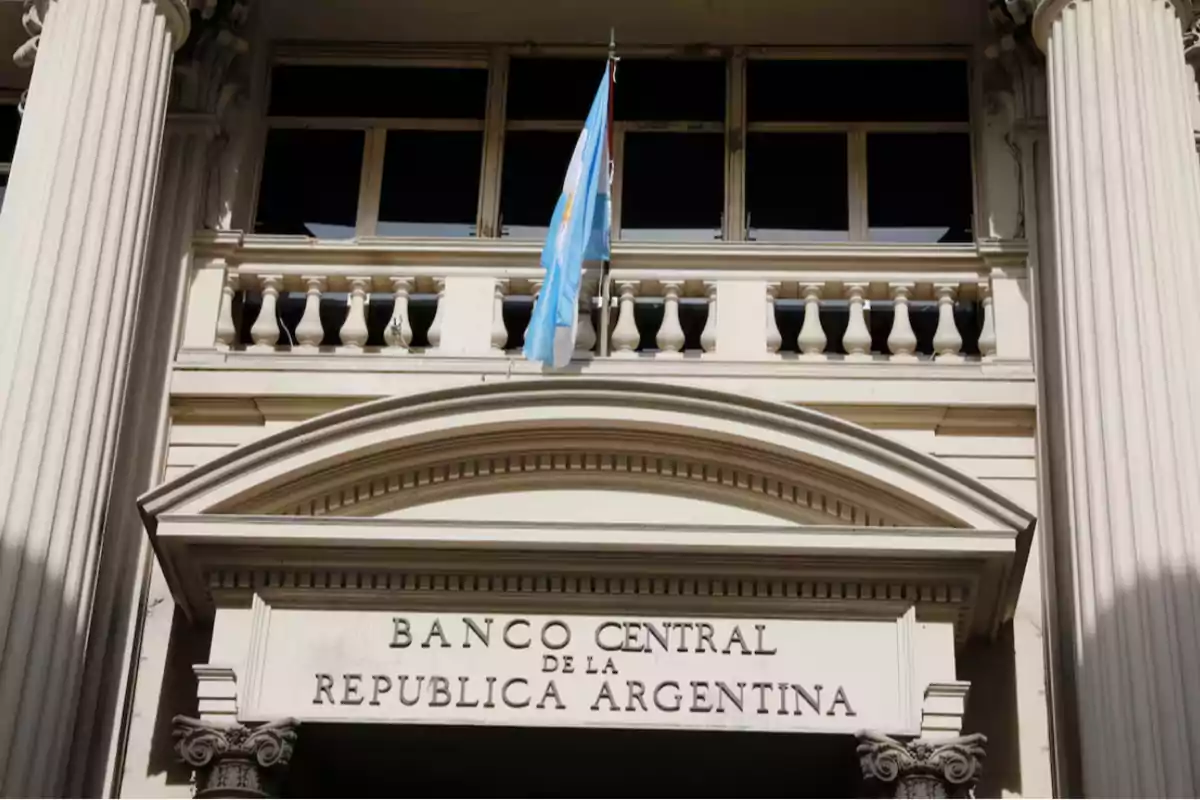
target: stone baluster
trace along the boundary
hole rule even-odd
[[[943,739],[920,739],[903,742],[875,732],[860,732],[858,736],[857,752],[866,789],[863,796],[886,798],[970,798],[974,796],[974,789],[982,773],[982,762],[985,756],[986,736],[979,734]]]
[[[427,338],[431,349],[439,348],[442,336],[442,327],[444,316],[446,284],[443,278],[435,278],[436,302],[435,313],[427,333]]]
[[[306,288],[305,305],[303,315],[295,330],[296,338],[299,345],[308,350],[314,350],[320,345],[324,338],[324,331],[320,314],[320,305],[321,297],[325,287],[325,279],[315,276],[306,276],[301,279],[305,282]]]
[[[771,282],[766,285],[765,332],[767,353],[777,353],[782,345],[782,337],[779,330],[776,315],[776,301],[780,285],[776,282]]]
[[[707,299],[707,318],[699,341],[704,352],[710,353],[715,351],[717,342],[718,286],[716,282],[704,282]]]
[[[808,284],[801,287],[804,299],[804,318],[797,342],[801,354],[812,358],[823,357],[824,352],[827,345],[827,338],[820,319],[820,302],[823,286],[819,284]]]
[[[295,719],[285,719],[251,728],[235,723],[204,721],[180,715],[172,718],[176,752],[180,760],[195,771],[195,798],[268,798],[281,796],[281,783],[292,757],[299,724]]]
[[[679,316],[679,299],[682,283],[677,281],[663,282],[664,298],[664,308],[663,319],[656,336],[656,342],[661,354],[681,354],[684,345],[685,339]]]
[[[619,309],[617,322],[612,334],[611,339],[615,355],[633,355],[640,343],[640,336],[635,317],[635,297],[639,282],[633,281],[626,281],[619,284]]]
[[[350,287],[347,316],[339,332],[340,339],[344,348],[355,350],[361,349],[366,343],[368,336],[368,329],[366,319],[366,306],[371,286],[371,278],[353,277],[349,279]]]
[[[508,284],[506,280],[497,279],[494,284],[490,342],[492,351],[503,352],[508,339],[508,333],[503,314],[504,300]]]
[[[575,344],[575,351],[579,354],[590,354],[596,346],[597,336],[592,320],[592,314],[594,286],[585,282],[581,287],[579,299],[579,313]]]
[[[982,324],[978,344],[981,356],[989,360],[995,357],[997,350],[997,340],[994,316],[993,296],[991,290],[991,281],[985,278],[978,282],[978,291],[980,302],[980,312],[982,316]]]
[[[943,361],[961,360],[962,338],[958,330],[954,314],[954,307],[958,286],[951,284],[936,284],[934,288],[938,306],[938,322],[933,342],[936,358]]]
[[[414,278],[402,277],[392,277],[391,282],[394,296],[392,313],[387,327],[384,333],[384,338],[386,346],[385,352],[396,354],[407,353],[411,342],[413,333],[409,313],[409,298],[415,284]]]
[[[282,276],[276,275],[265,275],[260,277],[261,291],[261,304],[259,313],[251,329],[251,334],[255,349],[262,350],[273,350],[278,342],[281,332],[277,317],[277,307],[279,292],[282,285]]]
[[[532,299],[532,308],[535,308],[540,298],[540,294],[544,283],[544,279],[532,279],[529,281],[530,287],[530,292]],[[533,320],[532,309],[531,310],[530,319],[525,329],[524,338],[528,340],[528,332]],[[581,290],[581,297],[583,293]]]
[[[888,348],[893,361],[915,360],[917,340],[911,324],[909,302],[911,293],[915,287],[913,283],[893,283],[889,285],[894,301],[894,312],[893,325],[887,341]]]
[[[849,302],[849,321],[843,337],[843,347],[848,357],[854,359],[870,358],[871,338],[865,317],[865,302],[864,295],[867,288],[865,284],[848,284],[845,289]]]
[[[238,288],[240,279],[238,273],[228,269],[225,276],[215,334],[218,348],[227,350],[235,345],[237,338],[237,330],[233,316],[233,301]]]

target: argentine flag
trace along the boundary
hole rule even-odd
[[[562,193],[556,206],[541,257],[545,278],[526,333],[523,351],[527,359],[558,368],[568,363],[574,350],[583,261],[608,258],[611,223],[608,129],[611,73],[615,62],[610,60],[568,167]]]

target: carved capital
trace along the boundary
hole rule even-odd
[[[981,774],[986,737],[980,733],[947,740],[920,740],[902,742],[878,733],[866,731],[859,733],[857,751],[864,777],[872,796],[902,798],[972,798],[974,788]]]
[[[278,783],[292,756],[298,722],[291,718],[265,724],[252,729],[241,725],[228,725],[206,722],[180,715],[173,718],[175,747],[180,760],[196,770],[196,798],[263,798],[278,796]]]

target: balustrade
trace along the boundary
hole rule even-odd
[[[955,267],[873,263],[824,265],[814,258],[797,257],[794,266],[781,256],[765,264],[721,263],[702,253],[696,266],[681,258],[640,266],[636,258],[616,258],[602,281],[596,268],[587,271],[576,338],[576,358],[699,359],[717,361],[792,360],[820,362],[968,363],[1003,358],[1004,341],[997,336],[996,274],[978,258],[959,257]],[[357,266],[334,259],[324,267],[312,259],[234,264],[232,259],[212,258],[202,269],[219,270],[212,279],[194,282],[211,297],[209,349],[279,354],[495,355],[517,359],[543,278],[534,258],[510,259],[501,264],[452,262],[444,266],[383,265]],[[195,334],[185,337],[183,350],[196,351],[204,347]],[[1017,325],[1027,324],[1027,308],[1018,308]],[[189,314],[195,314],[200,300],[189,298]],[[1003,298],[1020,294],[1009,288]]]

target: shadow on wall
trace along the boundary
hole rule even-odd
[[[976,797],[1003,797],[1022,793],[1017,696],[1013,623],[1006,623],[993,641],[975,641],[967,645],[958,656],[958,678],[972,683],[963,728],[963,733],[984,733],[988,738],[983,774],[976,790]]]
[[[178,713],[198,718],[197,682],[192,665],[207,664],[211,639],[211,628],[192,627],[178,606],[174,611],[162,682],[159,694],[146,774],[151,775],[165,774],[164,782],[169,785],[187,785],[191,777],[191,767],[180,763],[174,748],[173,719]]]

